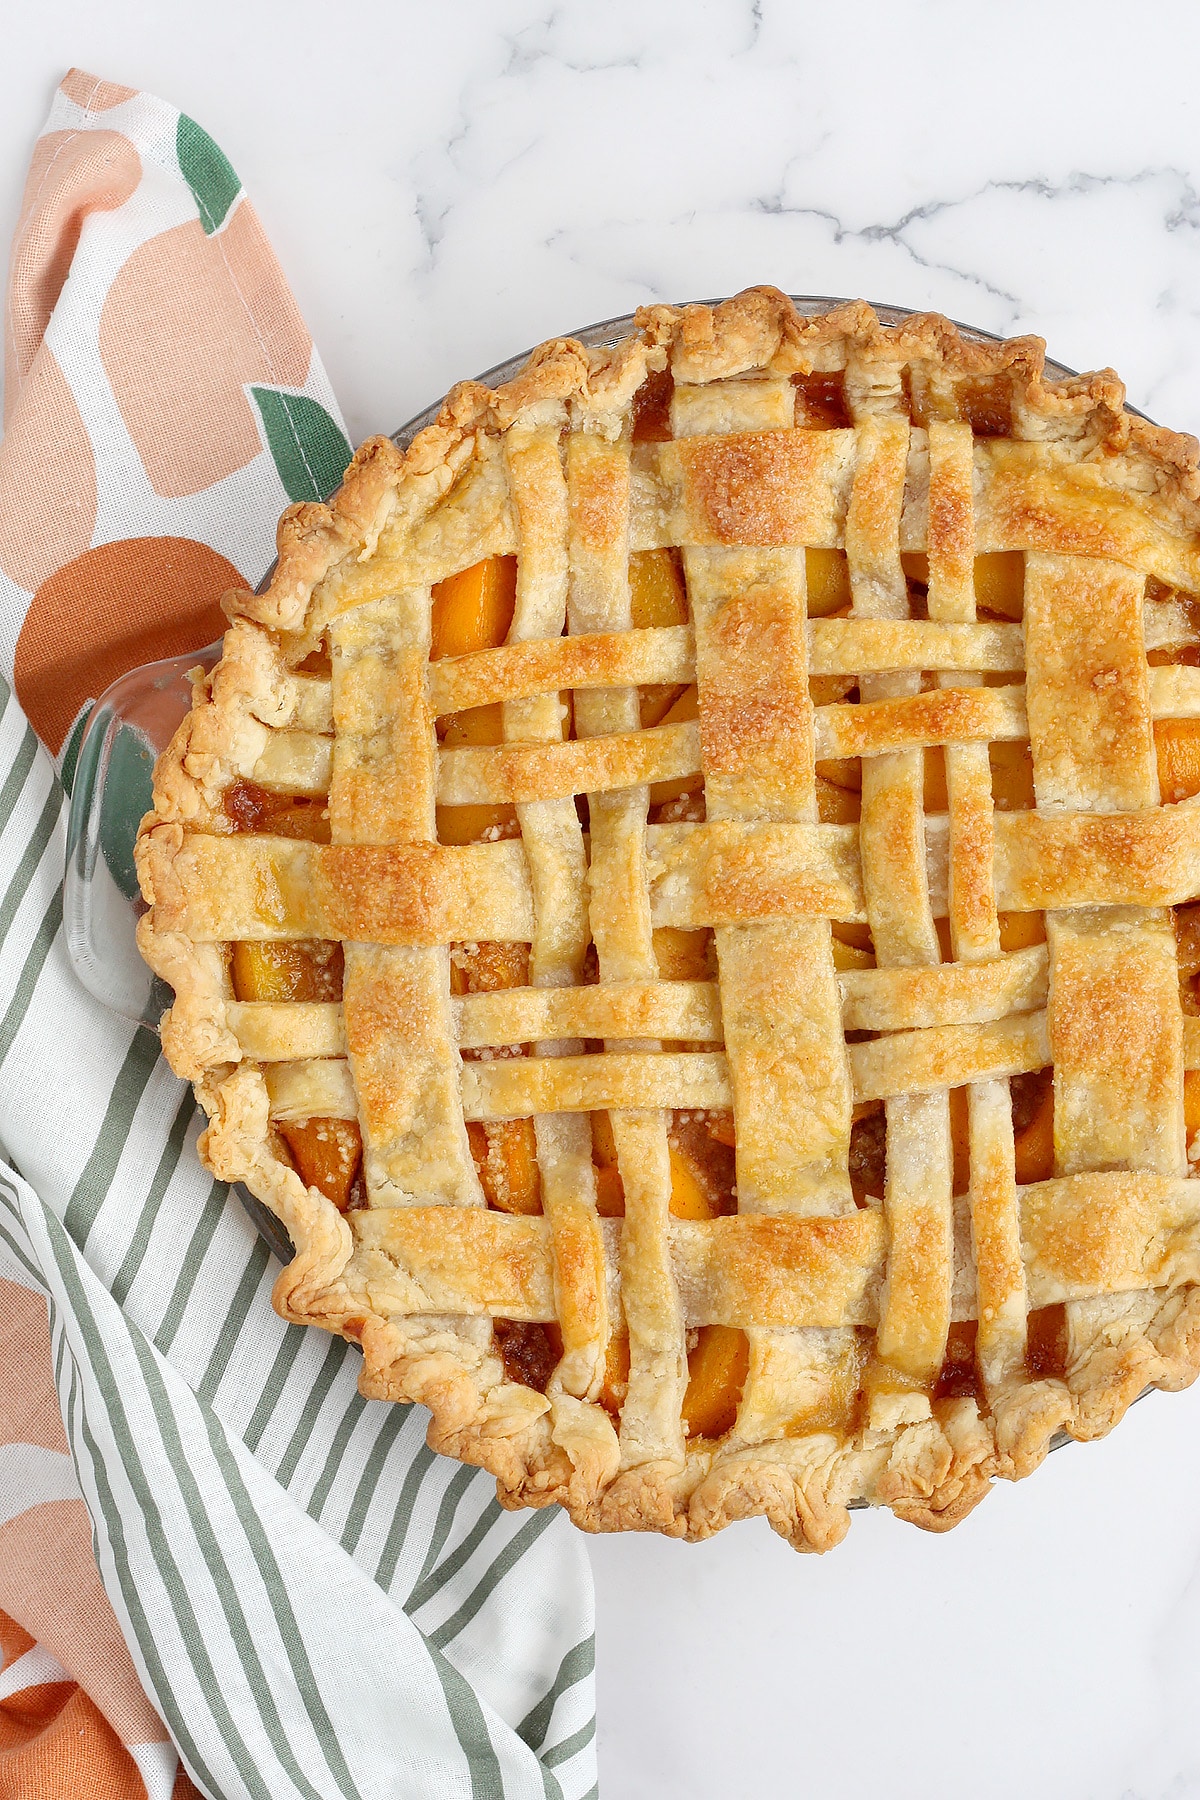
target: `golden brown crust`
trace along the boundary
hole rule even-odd
[[[279,1311],[362,1342],[364,1393],[429,1405],[433,1447],[494,1472],[505,1505],[564,1504],[580,1525],[700,1538],[756,1513],[799,1548],[830,1548],[862,1499],[935,1531],[964,1518],[995,1477],[1029,1473],[1062,1426],[1081,1438],[1109,1430],[1143,1386],[1182,1387],[1200,1365],[1200,1217],[1182,1159],[1181,1071],[1200,1057],[1177,1019],[1169,1044],[1148,1017],[1174,977],[1157,910],[1200,892],[1200,812],[1157,805],[1151,718],[1193,712],[1195,695],[1129,651],[1145,574],[1200,592],[1200,476],[1196,441],[1131,418],[1112,371],[1048,382],[1040,340],[983,343],[933,315],[884,328],[861,301],[812,319],[765,287],[713,306],[643,308],[635,337],[609,351],[553,340],[499,391],[464,382],[405,452],[381,438],[360,447],[330,504],[291,507],[279,523],[277,568],[263,594],[230,593],[224,654],[162,760],[138,848],[146,960],[176,989],[163,1047],[210,1115],[200,1154],[219,1177],[243,1182],[284,1220],[297,1252],[275,1287]],[[282,1022],[234,1000],[225,944],[278,937],[347,939],[347,1005],[320,1014],[306,1066]],[[283,1092],[349,1096],[367,1127],[374,1206],[345,1217],[288,1164],[272,1122]],[[742,1212],[704,1225],[668,1220],[666,1140],[648,1107],[728,1106],[738,1109]],[[511,645],[428,670],[428,584],[486,556],[517,551],[522,571]],[[752,1357],[739,1425],[717,1442],[682,1438],[683,1333],[722,1322],[750,1332]],[[546,1216],[512,1219],[480,1209],[463,1120],[536,1110]],[[1060,1144],[1060,1179],[1016,1189],[1005,1076],[1054,1059],[1087,1122]],[[1018,547],[1032,567],[1027,630],[1046,639],[1025,687],[966,687],[955,670],[1022,670],[1021,628],[975,620],[974,555]],[[630,634],[619,596],[629,549],[683,544],[694,624]],[[333,845],[237,835],[222,802],[237,780],[330,797]],[[450,1007],[444,946],[464,937],[530,943],[534,985]],[[887,1210],[853,1208],[845,1162],[853,1101],[885,1096],[897,1171]],[[717,928],[722,981],[663,1006],[648,933],[658,925]],[[611,1107],[626,1187],[625,1235],[597,1216],[572,1107]],[[948,1159],[933,1159],[949,1086],[970,1083],[975,1240],[954,1233]],[[565,1355],[545,1394],[508,1379],[490,1317],[559,1324]],[[434,781],[439,804],[517,803],[524,838],[453,849],[433,843]],[[1040,810],[992,817],[986,744],[1032,736]],[[803,546],[849,549],[854,617],[804,623]],[[928,1399],[947,1325],[977,1316],[987,1399]],[[813,758],[865,757],[862,828],[816,822]],[[708,823],[650,827],[629,795],[704,767]],[[1062,1376],[1028,1376],[1022,1365],[1026,1306],[1067,1305],[1071,1337]],[[647,373],[667,369],[676,383],[676,437],[628,448],[628,410]],[[700,678],[701,721],[638,731],[634,687]],[[500,700],[506,743],[433,752],[434,715]],[[613,1304],[623,1304],[635,1351],[619,1433],[598,1400]],[[502,1029],[549,1044],[538,1057],[464,1063],[461,1100],[446,1118],[447,1056]],[[928,688],[915,687],[901,551],[929,556]],[[1095,1045],[1118,1015],[1137,1080],[1119,1143]],[[591,862],[629,902],[583,916],[573,889],[584,855],[571,795],[592,793]],[[1047,952],[1000,958],[996,908],[1057,909]],[[837,981],[828,919],[870,922],[880,967]],[[946,750],[953,826],[925,834],[919,758],[930,743]],[[793,425],[796,393],[839,378],[850,427],[814,432]],[[860,1374],[856,1332],[875,1329],[880,1349],[866,1414],[853,1424],[836,1397]],[[1105,607],[1114,654],[1090,662],[1055,608],[1066,593],[1083,624]],[[810,705],[809,673],[862,672],[860,704]],[[340,657],[331,740],[329,682],[298,670],[328,630]],[[713,1030],[726,1049],[643,1057],[625,1039],[703,1039]],[[576,739],[559,744],[547,687],[576,691]],[[601,985],[576,986],[589,930],[600,953]],[[958,962],[940,964],[933,919],[949,915]],[[1131,917],[1104,927],[1072,909],[1117,904]],[[437,1166],[418,1192],[413,1132]],[[601,1054],[571,1055],[574,1037],[614,1039]],[[840,1020],[877,1035],[843,1052]]]

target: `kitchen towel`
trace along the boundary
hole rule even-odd
[[[582,1800],[596,1792],[591,1587],[581,1541],[556,1510],[504,1513],[489,1479],[428,1451],[422,1410],[361,1399],[353,1346],[279,1321],[269,1303],[277,1264],[236,1197],[201,1168],[194,1145],[203,1121],[150,1034],[105,1011],[75,981],[61,931],[66,792],[89,705],[113,678],[140,662],[199,647],[219,634],[222,590],[257,582],[272,557],[275,519],[289,500],[321,498],[337,481],[349,449],[327,378],[258,220],[224,154],[195,122],[153,96],[73,71],[62,82],[34,154],[12,252],[6,320],[5,430],[0,450],[0,754],[0,1791],[33,1800],[181,1799],[195,1787],[213,1800],[394,1800]]]

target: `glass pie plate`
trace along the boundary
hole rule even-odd
[[[151,808],[154,763],[186,716],[191,703],[190,669],[214,667],[222,651],[219,641],[199,650],[136,668],[115,681],[97,701],[82,735],[71,793],[64,895],[64,923],[69,954],[78,978],[93,996],[126,1019],[154,1028],[172,999],[171,990],[148,970],[136,947],[135,926],[143,907],[134,873],[133,846],[140,817]],[[240,1186],[237,1194],[265,1238],[285,1263],[293,1250],[280,1221]],[[634,331],[633,315],[622,315],[568,334],[589,347],[615,344]],[[405,449],[419,431],[437,419],[440,399],[390,435],[398,447]],[[478,378],[493,387],[517,375],[528,355],[527,351],[492,368]],[[844,302],[829,296],[791,296],[801,314],[817,315]],[[884,324],[895,324],[912,315],[912,309],[875,303],[874,310]],[[1076,372],[1048,359],[1045,374],[1059,380]],[[995,342],[996,334],[959,324],[965,336]],[[1059,1432],[1051,1447],[1070,1441],[1065,1432]]]

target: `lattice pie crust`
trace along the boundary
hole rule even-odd
[[[1200,1188],[1187,1163],[1184,1098],[1200,1052],[1188,905],[1200,892],[1200,800],[1160,791],[1161,745],[1200,716],[1200,496],[1195,443],[1132,418],[1112,373],[1047,382],[1039,340],[983,345],[930,316],[887,330],[863,303],[807,319],[775,290],[754,289],[718,307],[648,308],[616,350],[550,342],[499,392],[462,384],[404,454],[383,438],[362,446],[332,502],[285,512],[270,588],[231,596],[224,654],[157,770],[154,806],[139,835],[143,954],[176,990],[162,1044],[209,1114],[203,1159],[277,1212],[297,1247],[275,1290],[280,1312],[361,1342],[364,1394],[429,1406],[433,1447],[493,1471],[506,1505],[563,1504],[586,1529],[648,1528],[695,1539],[760,1512],[799,1548],[836,1544],[861,1500],[938,1529],[960,1520],[996,1478],[1027,1474],[1061,1427],[1081,1439],[1106,1433],[1141,1389],[1190,1383],[1200,1358]],[[517,558],[515,611],[505,644],[431,662],[431,586],[491,557]],[[344,946],[342,999],[279,1003],[236,999],[230,946],[311,940]],[[733,1116],[737,1210],[683,1218],[672,1213],[671,1131]],[[343,1208],[298,1174],[281,1129],[304,1119],[357,1120],[365,1152],[356,1197]],[[532,1118],[541,1211],[488,1206],[468,1126]],[[688,1349],[715,1326],[746,1334],[739,1392],[719,1434],[685,1432]],[[1053,1066],[1053,1147],[1045,1178],[1019,1185],[1010,1081]],[[229,792],[243,784],[327,806],[327,843],[236,827]],[[632,628],[630,555],[677,549],[687,622]],[[496,991],[452,992],[452,946],[528,945],[528,977]],[[975,559],[1024,553],[1017,618],[978,616]],[[710,978],[663,979],[654,932],[714,932]],[[468,843],[438,843],[435,806],[515,807],[516,826]],[[810,619],[805,584],[815,554],[843,553],[850,607]],[[505,1332],[554,1325],[549,1378],[512,1380]],[[994,802],[997,748],[1029,744],[1036,807]],[[860,817],[831,823],[817,803],[825,769],[861,759]],[[624,1216],[601,1216],[590,1116],[608,1113]],[[503,742],[443,745],[434,720],[499,702]],[[641,728],[638,690],[696,682],[698,716]],[[874,1196],[852,1181],[856,1123],[873,1104],[887,1182]],[[651,815],[650,789],[700,772],[688,803]],[[926,808],[927,750],[944,747],[944,792]],[[951,1089],[959,1092],[966,1174],[955,1181]],[[1033,921],[1022,949],[1001,949],[1001,924]],[[628,1343],[628,1378],[611,1380],[615,1343]]]

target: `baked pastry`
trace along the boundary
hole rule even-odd
[[[297,1250],[275,1288],[280,1312],[362,1343],[364,1394],[429,1406],[433,1447],[494,1472],[505,1505],[564,1504],[581,1526],[699,1536],[759,1512],[798,1547],[830,1547],[863,1501],[934,1529],[955,1524],[999,1478],[1034,1469],[1056,1433],[1101,1436],[1145,1387],[1181,1388],[1200,1367],[1200,1190],[1185,1149],[1200,1110],[1200,484],[1196,443],[1131,416],[1112,372],[1049,382],[1040,341],[977,342],[933,315],[884,329],[864,303],[805,318],[778,291],[756,288],[718,306],[648,307],[615,350],[549,342],[499,391],[464,383],[404,454],[383,438],[360,448],[330,504],[290,508],[266,591],[231,595],[224,653],[163,759],[139,843],[143,954],[176,991],[161,1039],[210,1116],[200,1154],[278,1213]]]

